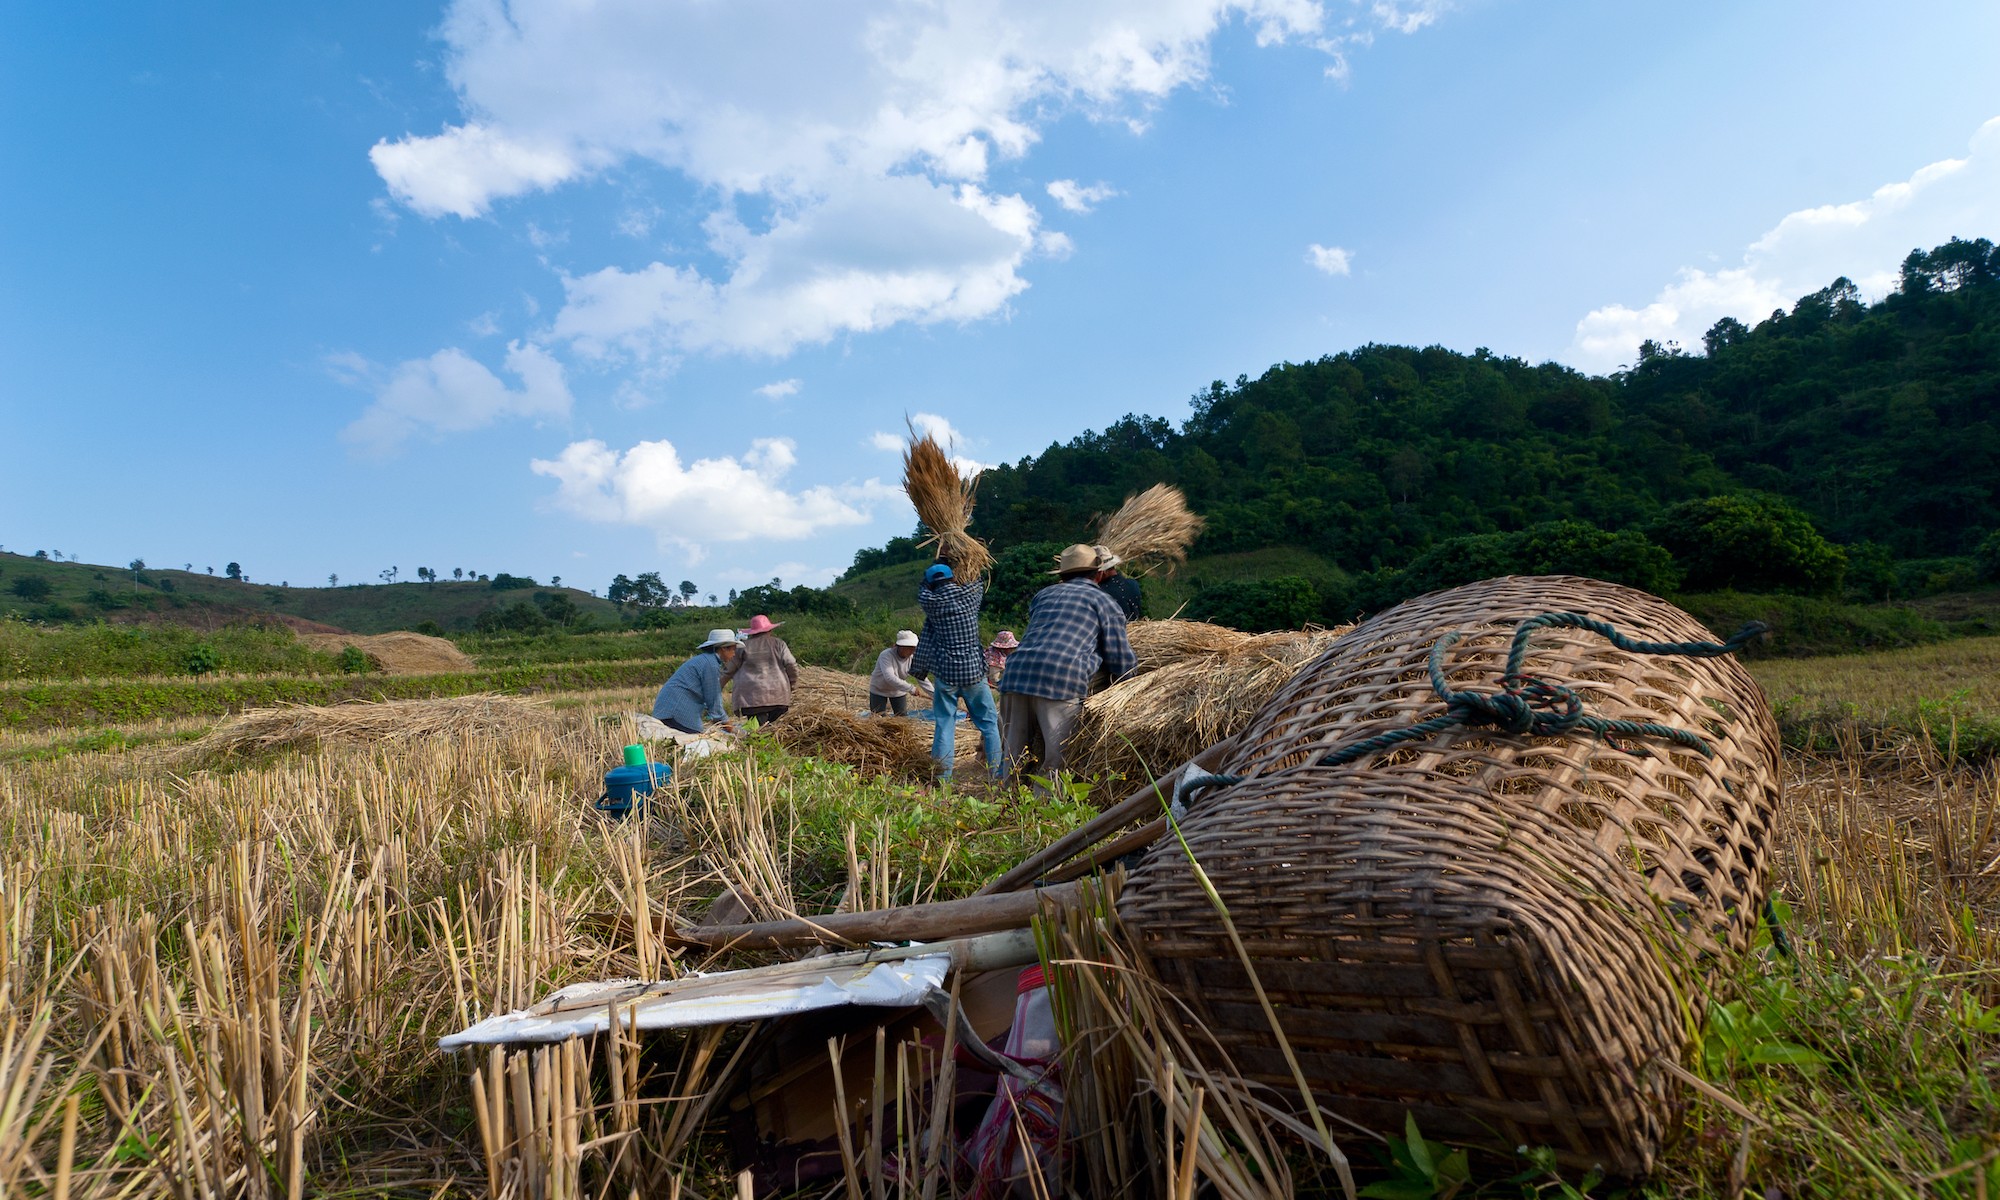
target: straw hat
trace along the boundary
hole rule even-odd
[[[1017,648],[1020,644],[1015,634],[1010,630],[1002,630],[991,644],[993,648],[1005,650]]]
[[[1123,559],[1105,545],[1100,544],[1093,546],[1098,556],[1097,565],[1099,569],[1110,569],[1122,565]]]
[[[919,637],[913,630],[899,630],[895,636],[895,645],[899,646],[916,647],[919,643]]]
[[[743,632],[747,636],[752,636],[767,633],[785,623],[781,622],[772,622],[767,615],[757,614],[751,621]]]
[[[735,631],[727,628],[710,630],[706,641],[695,647],[697,651],[726,645],[733,646],[739,642]]]
[[[1058,555],[1056,569],[1049,573],[1059,575],[1096,569],[1100,566],[1098,549],[1090,544],[1072,544]]]

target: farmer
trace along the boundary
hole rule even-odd
[[[1100,577],[1098,586],[1117,603],[1128,621],[1140,619],[1144,613],[1141,586],[1137,579],[1121,574],[1117,569],[1122,563],[1122,559],[1103,545],[1096,545],[1095,549],[1099,557]]]
[[[787,644],[773,633],[783,622],[773,623],[766,614],[755,615],[745,630],[742,648],[724,676],[734,684],[733,706],[738,716],[754,718],[763,724],[774,722],[788,710],[798,675],[797,663]]]
[[[1015,634],[1010,630],[1002,630],[984,652],[988,685],[997,687],[1009,656],[1020,644]]]
[[[1121,608],[1099,585],[1104,569],[1098,547],[1077,543],[1061,552],[1055,573],[1061,581],[1038,592],[1031,601],[1028,627],[1020,648],[1011,655],[1000,685],[1006,710],[1005,759],[1016,771],[1037,735],[1042,743],[1039,775],[1053,780],[1063,765],[1064,745],[1076,725],[1092,679],[1101,666],[1113,682],[1132,672],[1137,663],[1127,635],[1127,621]]]
[[[1004,773],[995,700],[986,680],[978,620],[984,589],[980,581],[959,582],[950,563],[940,561],[926,570],[918,598],[926,616],[911,672],[914,677],[930,676],[932,682],[933,758],[937,761],[940,781],[949,781],[954,767],[956,715],[961,698],[981,735],[985,759],[996,777]]]
[[[879,654],[869,680],[869,712],[878,715],[890,710],[899,717],[907,714],[909,696],[926,693],[929,689],[910,680],[911,666],[919,641],[918,634],[909,630],[899,630],[894,643]]]
[[[674,672],[658,692],[651,715],[673,728],[685,733],[701,734],[705,720],[722,723],[727,728],[733,728],[727,719],[722,700],[723,673],[738,653],[737,633],[729,629],[713,629],[691,657]]]

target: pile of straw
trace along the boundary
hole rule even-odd
[[[798,678],[793,690],[793,705],[841,709],[854,713],[866,711],[868,704],[868,677],[809,665],[799,665]]]
[[[1184,495],[1178,488],[1164,484],[1157,484],[1128,498],[1116,513],[1101,521],[1098,542],[1123,559],[1122,571],[1129,575],[1141,575],[1163,566],[1169,574],[1186,559],[1188,547],[1204,529],[1206,520],[1188,509]]]
[[[849,708],[797,703],[770,728],[777,742],[791,752],[849,765],[864,776],[889,776],[900,780],[919,781],[930,777],[931,725],[910,719],[859,715]]]
[[[1118,774],[1135,780],[1167,772],[1212,745],[1241,731],[1267,700],[1351,626],[1251,635],[1224,630],[1217,634],[1183,628],[1147,634],[1155,640],[1153,665],[1088,698],[1067,752],[1079,775]],[[1135,636],[1145,625],[1200,626],[1194,622],[1148,622],[1134,624]],[[1174,656],[1167,635],[1180,636],[1183,652]]]
[[[908,782],[923,782],[935,774],[930,754],[933,726],[919,719],[869,715],[867,677],[802,664],[789,711],[769,728],[775,740],[789,751],[851,766],[864,776],[886,776]],[[957,735],[957,769],[971,779],[978,773],[979,735],[971,726],[961,724]],[[919,695],[910,698],[912,707],[928,706],[927,699]]]
[[[245,710],[179,751],[179,757],[191,766],[203,766],[290,749],[310,749],[332,742],[350,743],[407,742],[437,736],[460,740],[476,737],[498,738],[551,727],[557,722],[548,710],[535,702],[504,695],[482,694],[469,696],[418,700],[358,702],[329,706],[295,705]]]
[[[476,664],[447,639],[400,631],[376,635],[299,632],[298,640],[316,649],[337,654],[350,645],[363,651],[380,671],[390,674],[427,674],[476,670]]]
[[[1143,674],[1188,658],[1214,654],[1240,646],[1256,637],[1227,627],[1199,621],[1174,619],[1132,621],[1128,626],[1128,637],[1137,659],[1135,674]]]
[[[973,513],[976,479],[963,479],[945,450],[929,432],[919,434],[912,426],[909,444],[904,455],[904,487],[921,521],[933,532],[924,544],[935,544],[938,559],[950,561],[961,578],[970,581],[983,577],[991,563],[991,555],[985,544],[966,532]]]

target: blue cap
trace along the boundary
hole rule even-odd
[[[951,567],[942,563],[935,563],[924,572],[924,582],[929,583],[953,578],[954,574]]]

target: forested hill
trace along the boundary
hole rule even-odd
[[[981,476],[975,531],[998,547],[1083,537],[1093,515],[1114,509],[1127,494],[1160,480],[1179,484],[1211,524],[1197,551],[1207,554],[1277,545],[1309,547],[1354,573],[1396,569],[1450,538],[1524,530],[1548,521],[1575,520],[1606,531],[1646,530],[1676,501],[1748,491],[1778,496],[1802,509],[1825,536],[1863,556],[1898,559],[1969,554],[2000,521],[2000,251],[1987,241],[1954,241],[1906,260],[1898,290],[1871,305],[1844,278],[1753,327],[1725,318],[1694,348],[1646,344],[1632,369],[1604,378],[1479,352],[1372,345],[1207,388],[1180,429],[1160,417],[1132,416]],[[914,555],[909,538],[856,556],[857,572]]]

